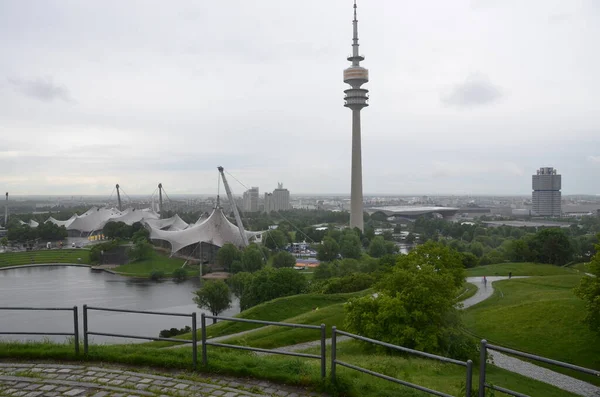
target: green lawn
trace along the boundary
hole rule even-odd
[[[317,391],[327,393],[333,397],[375,397],[386,396],[409,397],[423,397],[423,393],[338,366],[337,371],[338,375],[336,384],[320,379],[320,361],[312,359],[303,359],[284,356],[257,356],[249,352],[208,346],[208,366],[204,369],[199,358],[198,372],[228,375],[246,378],[264,379],[285,384],[309,387]],[[51,343],[0,343],[0,358],[30,362],[34,360],[55,361],[66,363],[97,362],[106,364],[113,363],[134,365],[155,371],[169,372],[173,376],[194,380],[199,376],[191,370],[191,348],[161,350],[159,355],[155,348],[137,345],[91,345],[88,356],[75,356],[72,345]],[[427,386],[458,396],[464,384],[461,368],[429,360],[379,354],[364,353],[359,345],[351,342],[338,344],[338,358],[342,360]],[[573,395],[550,386],[492,367],[488,373],[488,379],[491,383],[515,389],[535,397],[572,397]],[[478,379],[475,371],[472,384],[476,389]],[[327,367],[329,372],[331,366],[328,360]],[[177,370],[186,371],[173,373]]]
[[[22,265],[37,264],[62,263],[87,264],[89,263],[89,251],[85,249],[65,249],[40,250],[36,251],[12,252],[0,253],[0,267],[5,267]]]
[[[179,258],[171,258],[162,253],[154,251],[151,258],[137,261],[116,267],[113,270],[118,273],[126,276],[143,277],[149,277],[153,271],[161,271],[165,273],[165,276],[170,276],[173,271],[182,267],[186,260]],[[185,266],[189,276],[197,276],[199,273],[198,265]]]
[[[590,271],[589,270],[588,267],[589,263],[579,263],[569,266],[569,268],[577,270],[577,271],[585,273]]]
[[[466,310],[464,314],[465,327],[472,333],[493,343],[593,369],[600,370],[600,335],[594,334],[582,321],[585,315],[584,303],[574,295],[573,290],[579,283],[581,275],[563,275],[509,280],[496,282],[494,295],[485,301]],[[594,383],[600,383],[597,378]]]
[[[574,274],[578,273],[574,269],[545,264],[529,263],[505,263],[503,264],[497,264],[482,266],[466,269],[466,273],[468,277],[495,276],[508,276],[511,271],[513,276],[549,276]]]
[[[380,373],[456,396],[464,395],[463,388],[465,384],[465,368],[415,356],[384,353],[371,349],[366,350],[364,345],[356,341],[338,342],[336,352],[336,359]],[[336,372],[342,376],[347,386],[355,395],[366,396],[425,396],[425,393],[419,393],[408,388],[350,369],[338,366]],[[549,397],[576,396],[546,384],[488,365],[487,378],[488,383],[511,389],[535,397]],[[478,383],[478,366],[474,365],[472,389],[477,389]],[[311,348],[302,352],[319,354],[320,348]],[[496,392],[495,397],[505,396],[505,394]],[[328,357],[331,349],[328,345]]]
[[[286,322],[290,317],[295,317],[310,311],[315,307],[321,309],[328,306],[345,302],[349,299],[363,294],[367,292],[360,292],[356,293],[334,294],[303,294],[279,298],[261,304],[239,313],[234,317],[267,321],[273,321]],[[255,329],[263,327],[263,325],[249,323],[226,321],[221,321],[216,324],[207,326],[206,330],[208,338],[229,335],[244,331]],[[177,343],[160,341],[148,343],[152,345],[163,347],[179,344]],[[181,339],[191,339],[193,334],[189,333],[178,336]],[[198,339],[202,338],[199,330],[197,333]],[[208,324],[212,320],[206,320]],[[197,327],[201,328],[199,322]],[[317,333],[316,339],[319,338]]]
[[[229,339],[223,342],[224,343],[264,348],[268,349],[296,344],[320,339],[320,330],[298,328],[294,328],[279,326],[267,326],[248,334],[235,338]],[[307,312],[295,317],[285,319],[283,322],[297,324],[319,325],[324,324],[326,325],[327,338],[331,336],[331,326],[343,327],[345,314],[344,311],[344,303],[338,303]]]

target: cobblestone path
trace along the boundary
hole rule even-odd
[[[217,376],[205,377],[197,374],[185,376],[183,372],[176,374],[159,374],[135,371],[135,369],[115,366],[105,367],[86,365],[34,364],[0,363],[0,396],[13,397],[138,397],[146,396],[155,397],[186,397],[190,396],[209,397],[259,397],[270,396],[293,397],[324,396],[325,395],[298,388],[257,380],[232,378]]]

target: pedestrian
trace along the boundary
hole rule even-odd
[[[483,281],[485,287],[487,284],[487,280],[486,276],[483,276]]]
[[[509,272],[509,278],[510,280],[512,276],[512,272]]]

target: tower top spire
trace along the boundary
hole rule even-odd
[[[356,0],[354,0],[354,8],[353,31],[353,41],[352,48],[353,46],[352,62],[353,66],[358,66],[360,61],[363,60],[359,55],[358,48],[359,48],[358,37],[358,28],[357,11],[357,7]]]

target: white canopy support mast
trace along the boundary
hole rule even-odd
[[[239,229],[243,243],[244,247],[248,246],[249,244],[248,238],[245,231],[238,209],[232,193],[226,178],[224,174],[224,168],[221,166],[219,166],[218,169],[222,178],[225,189],[230,203],[231,203],[237,225]]]

